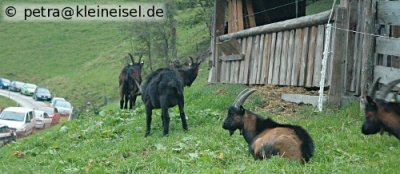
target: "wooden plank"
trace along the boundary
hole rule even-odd
[[[310,104],[314,106],[315,108],[318,104],[318,102],[319,96],[314,96],[298,94],[291,94],[283,93],[281,96],[282,100],[295,103],[302,104]],[[324,96],[323,99],[323,101],[325,101],[327,100],[327,96]]]
[[[294,65],[293,60],[295,49],[295,30],[291,30],[290,33],[289,43],[288,52],[288,60],[286,78],[286,84],[284,85],[291,85],[291,81],[292,71]]]
[[[274,69],[275,53],[276,41],[276,39],[277,41],[276,36],[278,34],[274,33],[272,34],[272,38],[270,50],[270,59],[268,71],[268,84],[272,84],[273,75]]]
[[[400,37],[400,26],[392,26],[391,29],[392,30],[391,33],[391,37],[398,38]],[[391,68],[392,67],[400,68],[400,57],[398,56],[392,56],[391,64]]]
[[[400,25],[400,1],[378,1],[377,4],[377,23],[385,25],[385,24],[392,25]]]
[[[217,43],[218,47],[219,45],[222,51],[225,55],[240,54],[241,52],[241,47],[240,45],[236,39],[232,39],[234,40],[229,40],[222,42]]]
[[[245,84],[244,71],[245,67],[244,69],[245,65],[245,60],[244,58],[241,62],[240,60],[240,64],[239,79],[239,83],[244,84]],[[245,53],[247,44],[247,38],[243,38],[241,42],[242,48],[242,53]]]
[[[231,40],[229,39],[235,38],[239,38],[257,35],[266,33],[270,33],[288,30],[307,27],[313,26],[315,25],[326,24],[328,20],[330,14],[330,10],[328,11],[323,12],[313,15],[311,15],[297,18],[265,25],[252,28],[248,29],[238,32],[227,34],[219,37],[220,41]]]
[[[260,35],[256,35],[258,36],[255,36],[255,41],[253,45],[251,60],[251,62],[250,63],[252,68],[250,70],[250,80],[249,84],[255,84],[256,78],[256,74],[258,70],[258,63],[257,65],[258,59],[258,51],[260,47],[260,43],[259,45],[260,39]]]
[[[249,77],[250,65],[251,53],[253,42],[253,37],[248,37],[247,40],[246,50],[245,57],[245,61],[243,75],[244,80],[243,83],[245,84],[249,84]]]
[[[380,83],[387,84],[391,82],[392,81],[399,79],[400,75],[400,69],[391,67],[379,66],[375,66],[374,69],[374,82],[377,78],[381,77],[380,82]]]
[[[286,85],[286,77],[288,62],[288,48],[290,33],[290,31],[284,31],[283,38],[283,43],[281,59],[281,66],[279,76],[280,74],[279,81],[279,85]]]
[[[385,38],[379,37],[377,38],[376,39],[376,45],[375,50],[376,48],[376,53],[389,55],[400,56],[400,39],[398,38]]]
[[[231,55],[225,56],[221,56],[219,59],[223,61],[240,61],[244,59],[244,54],[239,54],[237,55]]]
[[[261,35],[260,39],[260,43],[258,57],[258,68],[256,78],[256,82],[254,83],[258,84],[262,84],[261,81],[263,69],[263,56],[265,40],[265,34]]]
[[[311,29],[310,34],[309,46],[307,60],[307,61],[306,80],[305,78],[306,83],[305,86],[308,87],[312,87],[313,81],[314,69],[315,65],[314,64],[316,53],[316,41],[318,29],[317,26],[313,26]]]
[[[243,11],[243,1],[241,0],[237,0],[237,17],[238,23],[237,21],[238,25],[238,31],[240,31],[244,30]]]
[[[227,15],[232,15],[233,20],[232,25],[233,25],[232,27],[232,31],[233,33],[238,32],[238,27],[237,22],[238,24],[237,11],[237,0],[233,0],[232,3],[232,13]]]
[[[336,108],[340,107],[341,102],[341,98],[344,92],[343,88],[344,86],[344,60],[345,54],[342,50],[346,50],[346,44],[341,44],[347,42],[347,37],[348,35],[346,31],[340,30],[336,30],[335,34],[334,39],[335,44],[333,52],[333,62],[332,62],[334,73],[332,73],[332,79],[330,88],[329,93],[329,102],[331,107]],[[349,19],[348,18],[347,13],[345,8],[339,7],[336,11],[336,19],[335,23],[336,27],[340,28],[344,28],[347,24]]]
[[[301,67],[300,63],[302,51],[303,31],[303,29],[296,29],[295,42],[295,51],[293,59],[293,67],[291,79],[291,85],[294,86],[298,86],[299,77],[300,73],[300,69]]]
[[[353,32],[349,32],[348,35],[347,53],[346,62],[346,74],[345,88],[347,91],[351,91],[354,92],[354,88],[351,88],[355,85],[353,83],[354,81],[356,69],[354,68],[356,63],[354,58],[355,44],[355,33]],[[349,2],[348,10],[347,11],[349,19],[348,29],[355,29],[357,24],[358,17],[357,12],[357,1],[353,1],[355,0]]]
[[[304,28],[303,31],[304,37],[303,35],[303,39],[302,46],[303,44],[302,51],[302,52],[300,60],[301,67],[300,69],[299,80],[298,85],[301,86],[305,86],[306,79],[307,59],[309,44],[309,32],[310,32],[309,28]]]
[[[321,72],[323,55],[325,30],[325,26],[323,25],[319,25],[318,28],[318,32],[316,41],[315,60],[314,66],[313,85],[311,86],[318,87],[321,79]]]
[[[356,65],[355,88],[355,95],[361,95],[361,78],[362,60],[363,54],[362,49],[362,45],[364,38],[362,34],[356,33],[356,41],[354,58],[356,59]],[[366,2],[367,1],[359,0],[358,3],[358,15],[359,17],[357,25],[357,31],[359,32],[363,32],[363,30],[365,23],[364,9],[364,5]]]
[[[228,33],[232,33],[234,32],[233,27],[234,25],[233,24],[234,22],[233,15],[228,15]],[[228,14],[233,14],[233,1],[235,0],[229,0],[228,3]]]
[[[283,41],[283,32],[278,32],[277,37],[276,47],[275,52],[274,68],[272,84],[274,85],[278,85],[279,83],[279,78],[281,62],[282,47]]]
[[[265,38],[265,42],[263,50],[263,61],[261,79],[261,84],[266,84],[268,81],[268,74],[269,68],[270,56],[271,40],[271,34],[266,34]]]
[[[250,28],[252,28],[256,26],[256,23],[254,14],[253,1],[247,1],[247,9],[248,15],[247,17],[249,21]]]
[[[226,0],[216,0],[215,3],[214,10],[215,12],[213,20],[213,28],[212,33],[213,37],[211,42],[212,48],[212,61],[213,59],[212,69],[210,77],[209,82],[214,83],[215,83],[219,82],[220,72],[220,63],[218,58],[219,56],[216,44],[218,40],[217,41],[218,37],[219,36],[224,34],[225,21],[224,23],[225,18],[225,14]]]

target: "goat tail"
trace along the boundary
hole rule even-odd
[[[170,81],[168,84],[168,86],[174,89],[175,89],[176,93],[179,95],[183,95],[183,89],[182,85],[178,82],[173,80],[174,81]]]

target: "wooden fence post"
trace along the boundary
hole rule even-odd
[[[363,15],[365,20],[364,23],[363,32],[365,33],[363,36],[363,53],[362,60],[361,83],[361,97],[360,104],[362,111],[361,113],[363,113],[364,107],[363,109],[365,99],[368,94],[368,90],[369,90],[372,83],[373,77],[373,60],[375,51],[374,48],[375,40],[374,36],[373,36],[369,34],[374,34],[375,28],[376,5],[376,0],[369,0],[364,2],[364,13]]]
[[[343,7],[337,7],[335,15],[335,25],[336,29],[334,39],[333,57],[332,66],[332,73],[331,84],[329,92],[329,98],[328,102],[332,108],[336,108],[340,107],[342,97],[344,93],[344,77],[345,73],[344,72],[345,68],[344,66],[346,54],[346,44],[345,44],[348,40],[348,32],[343,30],[347,26],[349,21],[347,9]]]
[[[213,24],[212,37],[213,37],[211,42],[212,52],[211,60],[212,58],[212,66],[211,68],[208,82],[211,83],[216,83],[220,82],[220,77],[221,63],[219,59],[219,49],[217,49],[217,47],[218,37],[224,34],[225,24],[224,22],[225,18],[225,14],[226,0],[216,0],[214,8],[214,15]]]

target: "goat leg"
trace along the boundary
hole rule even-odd
[[[151,127],[152,115],[152,108],[151,108],[147,106],[146,107],[146,130],[145,137],[149,136],[150,134]]]
[[[182,125],[183,129],[187,131],[188,129],[188,127],[185,114],[184,109],[184,101],[183,98],[179,104],[180,117],[182,122]]]
[[[125,95],[125,100],[124,109],[128,109],[129,95]]]
[[[164,136],[168,136],[169,132],[169,125],[170,119],[168,111],[168,107],[164,106],[166,107],[162,107],[162,112],[163,128],[163,134]]]

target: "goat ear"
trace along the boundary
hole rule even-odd
[[[371,98],[373,97],[367,96],[366,99],[367,99],[367,103],[370,105],[376,105],[375,101]]]
[[[241,105],[239,109],[241,113],[244,113],[245,111],[244,107],[242,106]]]

